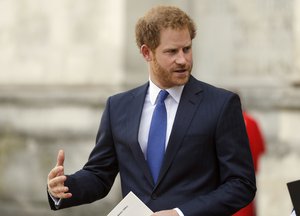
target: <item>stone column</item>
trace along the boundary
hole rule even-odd
[[[55,164],[57,151],[63,148],[66,153],[65,170],[66,174],[73,173],[82,167],[87,160],[89,154],[95,143],[95,139],[101,115],[107,96],[116,93],[125,76],[123,64],[125,1],[91,1],[55,0],[51,1],[29,0],[20,1],[16,0],[2,0],[0,4],[0,145],[0,211],[2,216],[13,215],[53,215],[47,204],[46,187],[47,174]],[[57,213],[61,215],[106,215],[120,199],[119,186],[106,199],[96,203],[78,208],[73,208]]]
[[[5,85],[95,85],[117,85],[122,82],[124,77],[123,72],[123,51],[124,39],[125,1],[119,1],[117,5],[114,1],[76,1],[76,2],[68,0],[64,1],[56,0],[45,2],[34,0],[28,1],[5,0],[1,2],[1,23],[0,27],[1,31],[0,52],[0,84]]]
[[[293,72],[294,72],[293,76],[292,81],[296,87],[300,88],[300,2],[298,1],[294,1],[294,12],[293,10],[294,18],[293,22],[294,28],[294,35],[293,39],[294,47],[294,68]]]

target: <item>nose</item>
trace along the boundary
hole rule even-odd
[[[176,58],[175,60],[176,64],[182,65],[186,64],[187,60],[186,58],[186,54],[182,51],[181,51],[177,53]]]

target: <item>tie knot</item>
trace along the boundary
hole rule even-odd
[[[157,103],[163,103],[166,98],[167,97],[169,93],[165,90],[161,90],[159,93],[157,101]]]

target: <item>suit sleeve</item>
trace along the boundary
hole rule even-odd
[[[255,195],[256,189],[255,176],[251,154],[244,122],[242,114],[240,101],[238,96],[233,94],[229,94],[223,105],[217,121],[214,138],[215,142],[216,155],[218,162],[220,184],[216,189],[204,195],[198,196],[182,205],[177,207],[186,215],[216,215],[220,216],[225,215],[231,215],[238,210],[251,202]]]
[[[109,111],[109,99],[107,104],[102,117],[98,133],[96,139],[96,144],[89,157],[89,159],[82,169],[71,175],[68,175],[66,180],[65,185],[69,187],[69,191],[72,193],[72,197],[68,199],[63,199],[59,206],[55,206],[52,200],[49,199],[50,206],[54,210],[70,207],[93,202],[106,196],[110,190],[114,182],[116,176],[118,172],[118,164],[114,146],[113,139],[111,132],[110,118]]]

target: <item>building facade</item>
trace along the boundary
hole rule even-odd
[[[256,198],[258,215],[278,216],[289,215],[292,207],[286,183],[300,178],[300,172],[297,167],[300,162],[300,66],[300,1],[266,0],[191,0],[187,1],[179,0],[154,1],[120,0],[105,1],[63,0],[42,1],[38,0],[1,0],[0,5],[0,174],[0,211],[2,216],[17,215],[54,215],[47,205],[46,182],[48,172],[56,164],[56,156],[59,149],[64,149],[66,153],[65,169],[67,174],[74,172],[83,166],[95,142],[95,138],[103,109],[108,96],[133,87],[147,81],[148,77],[146,64],[143,60],[135,43],[134,32],[135,23],[150,7],[160,4],[168,4],[177,5],[190,14],[197,24],[197,35],[193,42],[194,62],[193,75],[199,79],[214,85],[236,91],[240,94],[244,108],[256,118],[262,130],[266,143],[266,152],[260,160],[257,182],[258,189]],[[89,214],[106,215],[120,199],[120,188],[118,179],[107,198],[92,204],[59,211],[56,215],[80,215]]]

